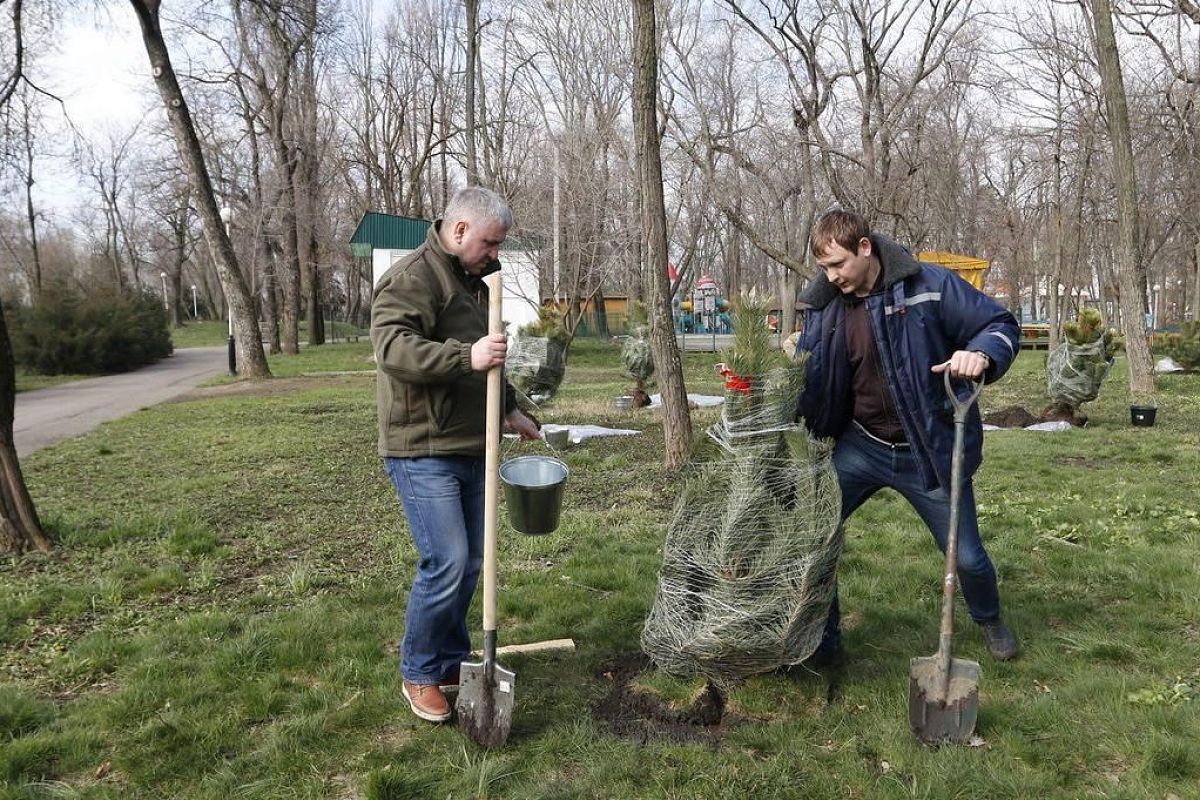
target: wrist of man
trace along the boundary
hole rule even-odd
[[[985,352],[981,350],[974,350],[970,351],[977,354],[983,357],[985,361],[985,369],[990,368],[992,361],[989,355]]]

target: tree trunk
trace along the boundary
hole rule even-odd
[[[1050,277],[1048,291],[1049,300],[1047,317],[1049,325],[1048,336],[1048,347],[1051,351],[1058,345],[1060,325],[1060,308],[1058,286],[1063,277],[1066,246],[1064,228],[1063,193],[1063,128],[1061,91],[1062,81],[1056,81],[1056,125],[1054,137],[1054,168],[1053,177],[1054,209],[1053,219],[1054,225],[1054,255],[1052,273]]]
[[[263,240],[262,245],[265,263],[261,292],[262,312],[270,355],[279,355],[282,351],[280,336],[279,311],[279,291],[277,279],[279,258],[279,248],[272,243]]]
[[[281,257],[276,260],[277,280],[281,290],[282,306],[280,316],[281,340],[282,352],[296,355],[299,351],[299,323],[302,274],[299,253],[298,219],[295,208],[296,188],[295,176],[296,166],[288,145],[283,139],[283,131],[272,131],[272,137],[284,184],[284,200],[281,207],[281,222],[283,229]]]
[[[1194,292],[1192,298],[1191,313],[1190,320],[1200,320],[1200,238],[1197,238],[1193,248],[1194,252],[1195,274]]]
[[[24,103],[24,141],[25,173],[24,177],[27,221],[29,229],[32,258],[33,274],[31,294],[35,302],[40,298],[42,291],[42,272],[35,211],[32,194],[32,190],[35,183],[34,174],[35,163],[33,145],[33,134],[30,117],[28,97]]]
[[[159,24],[159,0],[130,0],[139,21],[154,80],[164,104],[177,149],[195,196],[198,216],[234,320],[239,374],[252,378],[264,378],[270,375],[253,309],[254,305],[218,211],[210,177],[188,107],[180,89]]]
[[[305,32],[300,90],[298,94],[298,119],[303,145],[299,153],[299,185],[303,187],[304,198],[295,198],[297,211],[303,210],[305,249],[303,284],[305,288],[305,302],[308,312],[308,345],[321,346],[326,340],[322,283],[320,271],[320,245],[318,239],[318,222],[321,194],[318,128],[318,113],[315,42],[317,25],[317,2],[309,0],[303,6]]]
[[[476,107],[476,66],[478,58],[478,26],[479,0],[465,0],[467,48],[466,56],[465,87],[466,167],[468,185],[478,185],[479,179],[476,145],[477,136],[475,115]]]
[[[21,554],[32,548],[44,552],[51,550],[51,543],[41,527],[35,507],[26,487],[13,440],[15,401],[15,365],[2,307],[0,307],[0,550]]]
[[[692,442],[692,427],[678,346],[673,329],[667,270],[666,216],[664,200],[659,128],[657,119],[658,85],[658,42],[654,0],[634,0],[633,83],[633,106],[634,132],[645,258],[649,279],[648,313],[651,331],[651,349],[655,364],[663,406],[665,447],[664,464],[670,470],[686,463]]]
[[[1097,59],[1106,109],[1106,122],[1113,153],[1113,167],[1117,208],[1117,277],[1120,289],[1119,298],[1128,364],[1130,393],[1134,398],[1147,398],[1155,392],[1155,382],[1143,318],[1143,280],[1139,280],[1138,205],[1136,178],[1126,96],[1119,54],[1113,29],[1112,10],[1109,0],[1089,0]]]
[[[319,262],[319,247],[315,227],[315,218],[310,218],[308,229],[308,240],[306,264],[307,280],[306,302],[308,310],[308,345],[313,346],[323,345],[326,341],[322,284]],[[310,208],[315,205],[310,199]]]

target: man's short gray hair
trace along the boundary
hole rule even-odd
[[[506,201],[493,191],[482,187],[472,186],[458,191],[449,202],[443,214],[443,220],[450,225],[460,219],[475,223],[498,222],[506,229],[511,228],[513,223],[512,213]]]

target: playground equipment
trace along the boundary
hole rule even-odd
[[[686,296],[676,299],[673,303],[676,332],[704,334],[710,333],[727,334],[732,333],[731,305],[728,300],[720,296],[720,290],[714,279],[709,276],[703,276],[697,281],[691,297]]]

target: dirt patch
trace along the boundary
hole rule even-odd
[[[724,696],[710,685],[689,707],[682,709],[672,708],[657,695],[631,686],[633,679],[650,666],[649,660],[643,653],[631,653],[620,656],[604,665],[596,676],[612,685],[610,690],[592,709],[594,716],[608,725],[617,736],[644,744],[653,739],[665,739],[673,742],[703,744],[717,747],[727,732],[744,723],[743,719],[727,710]]]
[[[1006,407],[982,417],[984,423],[1002,428],[1023,428],[1039,421],[1023,407],[1014,405]]]
[[[1089,419],[1086,415],[1079,411],[1063,405],[1057,404],[1052,404],[1043,410],[1039,418],[1040,422],[1059,421],[1065,421],[1076,427],[1085,427]]]
[[[982,417],[982,421],[986,424],[1008,429],[1024,428],[1038,423],[1060,421],[1065,421],[1076,427],[1086,426],[1088,419],[1085,414],[1057,404],[1052,404],[1035,416],[1023,407],[1015,405],[1005,407]]]
[[[1057,459],[1057,463],[1065,466],[1078,467],[1086,469],[1095,469],[1102,468],[1106,464],[1101,460],[1095,459],[1084,456],[1065,456]]]

